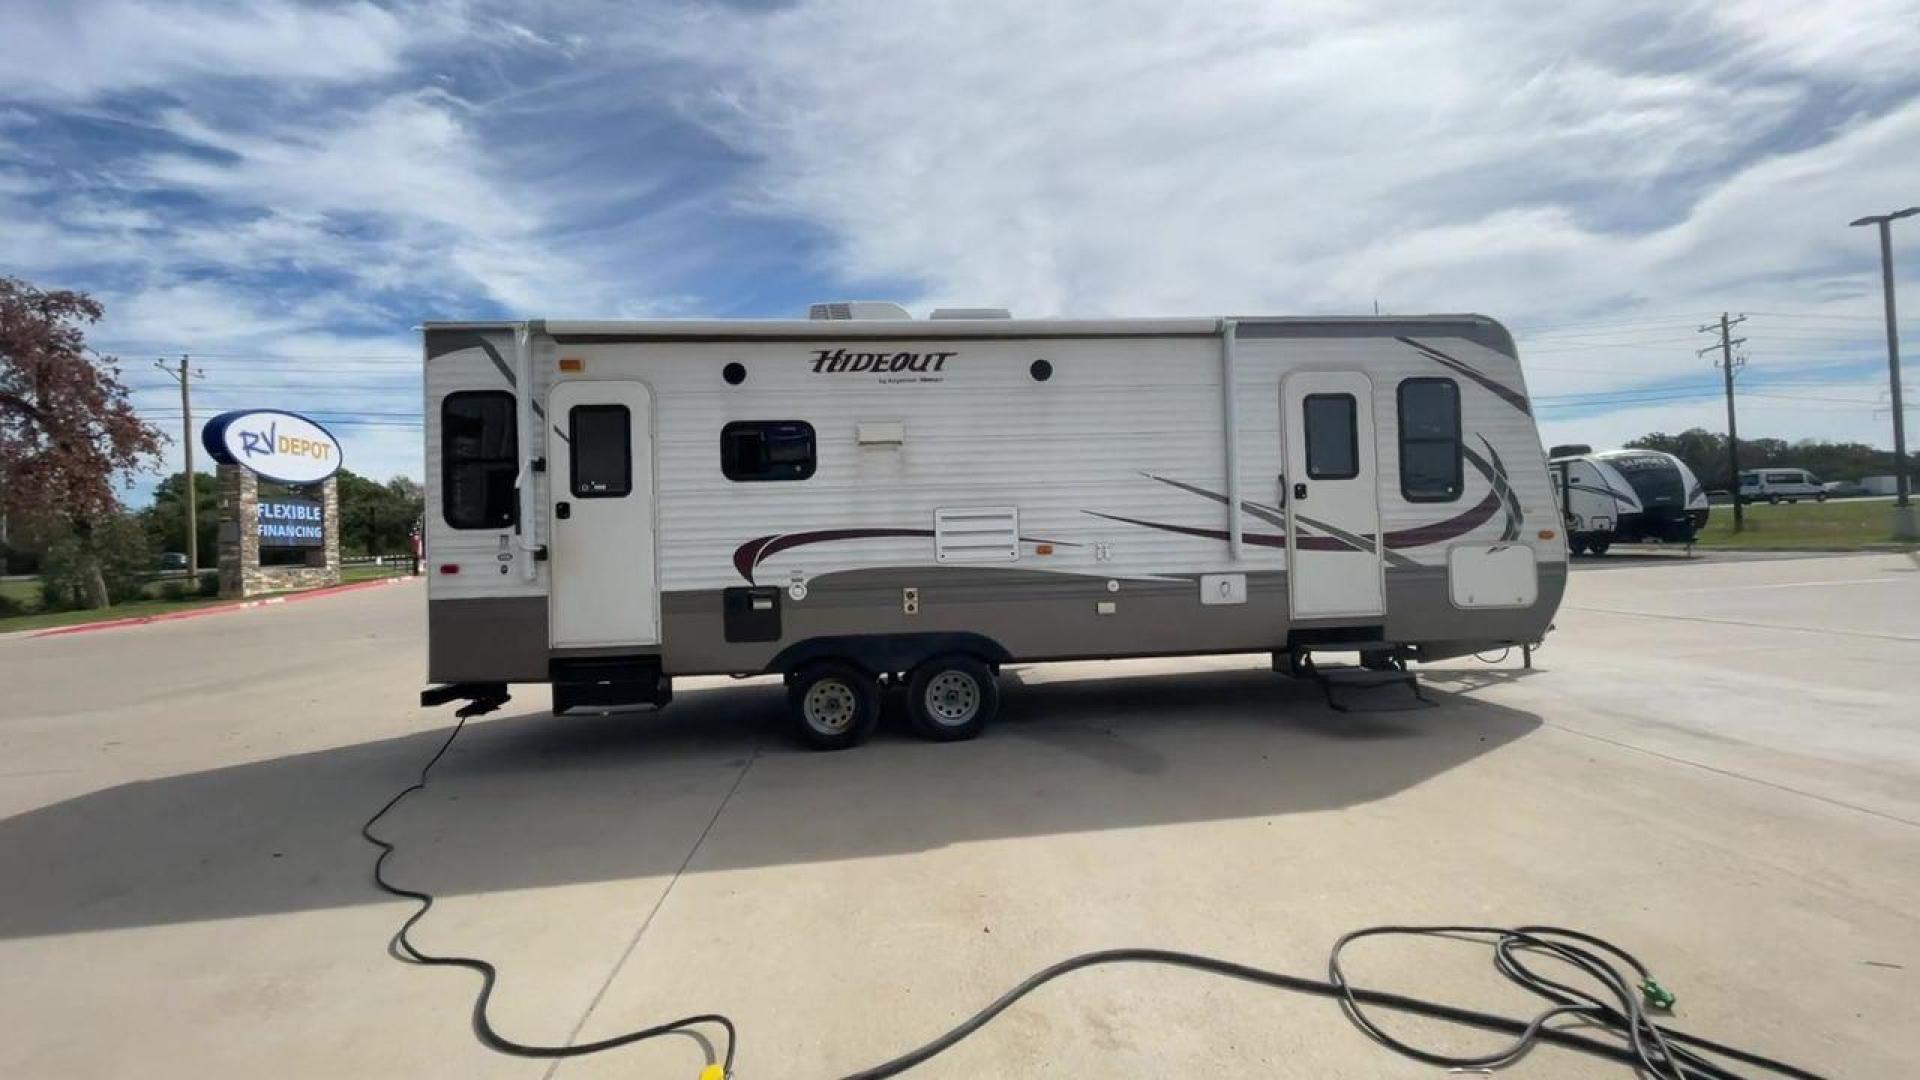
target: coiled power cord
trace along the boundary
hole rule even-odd
[[[1817,1073],[1660,1024],[1652,1014],[1669,1010],[1675,999],[1635,956],[1599,937],[1559,927],[1379,926],[1349,932],[1334,944],[1325,981],[1187,952],[1152,948],[1123,948],[1081,953],[1038,971],[948,1031],[888,1061],[850,1073],[845,1080],[873,1080],[900,1075],[960,1043],[1031,992],[1068,973],[1101,965],[1139,963],[1176,966],[1339,1001],[1347,1017],[1373,1041],[1412,1059],[1450,1069],[1489,1070],[1514,1064],[1543,1041],[1627,1066],[1636,1074],[1667,1080],[1735,1080],[1745,1075],[1713,1060],[1713,1055],[1795,1080],[1822,1080]],[[1544,999],[1549,1005],[1528,1019],[1522,1020],[1352,985],[1345,976],[1341,958],[1349,945],[1365,937],[1438,937],[1481,942],[1491,947],[1496,970],[1515,984]],[[419,905],[390,938],[389,953],[408,963],[465,968],[480,974],[482,983],[473,1005],[471,1026],[486,1047],[511,1056],[546,1059],[579,1057],[703,1027],[718,1027],[725,1033],[723,1059],[703,1069],[700,1080],[732,1078],[738,1034],[732,1020],[718,1013],[699,1014],[586,1043],[559,1046],[522,1043],[499,1034],[488,1017],[488,1005],[498,980],[497,967],[482,958],[428,954],[412,944],[408,933],[433,908],[433,895],[393,884],[385,875],[385,863],[396,847],[373,832],[374,826],[408,796],[426,787],[429,775],[457,739],[469,717],[463,714],[412,784],[397,793],[362,825],[361,836],[380,849],[372,871],[378,888]],[[1486,1055],[1446,1055],[1411,1045],[1386,1033],[1362,1006],[1391,1009],[1513,1036],[1509,1046]],[[1541,975],[1528,959],[1556,958],[1592,979],[1598,989],[1584,989]],[[1562,1018],[1613,1035],[1613,1042],[1549,1025]]]

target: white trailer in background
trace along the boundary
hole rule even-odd
[[[1567,541],[1571,554],[1605,555],[1613,543],[1663,542],[1691,544],[1711,515],[1704,487],[1680,458],[1656,450],[1624,449],[1595,453],[1585,445],[1554,447],[1548,466],[1566,525]]]
[[[1375,665],[1440,659],[1543,637],[1565,586],[1566,550],[1519,362],[1507,330],[1485,317],[1016,320],[976,311],[918,321],[891,305],[819,305],[810,320],[435,322],[425,326],[429,679],[423,702],[499,703],[512,683],[552,683],[555,711],[667,701],[675,675],[782,673],[800,735],[815,747],[851,746],[872,731],[882,681],[904,683],[915,727],[933,739],[967,738],[994,714],[997,666],[1013,662],[1251,651],[1299,661],[1311,650],[1356,651]]]

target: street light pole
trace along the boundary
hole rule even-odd
[[[1920,205],[1888,214],[1863,217],[1852,222],[1850,226],[1877,225],[1879,232],[1890,377],[1891,409],[1893,422],[1896,498],[1893,536],[1899,540],[1913,540],[1920,537],[1911,503],[1904,428],[1904,417],[1891,243],[1891,225],[1893,221],[1920,213]]]

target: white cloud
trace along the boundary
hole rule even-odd
[[[339,82],[393,73],[409,43],[408,23],[367,1],[323,6],[276,0],[218,3],[140,3],[130,0],[19,5],[9,10],[0,44],[0,97],[47,101],[81,101],[104,93],[162,86],[187,78],[264,78],[285,81]]]

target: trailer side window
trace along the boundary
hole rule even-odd
[[[518,518],[514,485],[519,466],[514,395],[505,391],[463,391],[447,395],[443,400],[441,423],[442,449],[442,512],[448,525],[457,529],[497,529],[511,527]]]
[[[729,480],[744,482],[803,480],[813,476],[816,466],[815,432],[811,425],[800,421],[737,421],[727,423],[722,429],[720,443],[722,471]]]
[[[1307,474],[1310,480],[1353,479],[1359,472],[1358,456],[1356,398],[1350,394],[1310,394],[1303,399],[1303,411]]]
[[[1457,383],[1447,378],[1417,378],[1401,381],[1398,390],[1399,457],[1402,496],[1410,502],[1442,502],[1458,500],[1464,485],[1460,403]]]
[[[614,498],[627,496],[631,490],[631,417],[627,406],[618,404],[591,404],[572,407],[569,413],[569,432],[570,490],[576,498]]]

